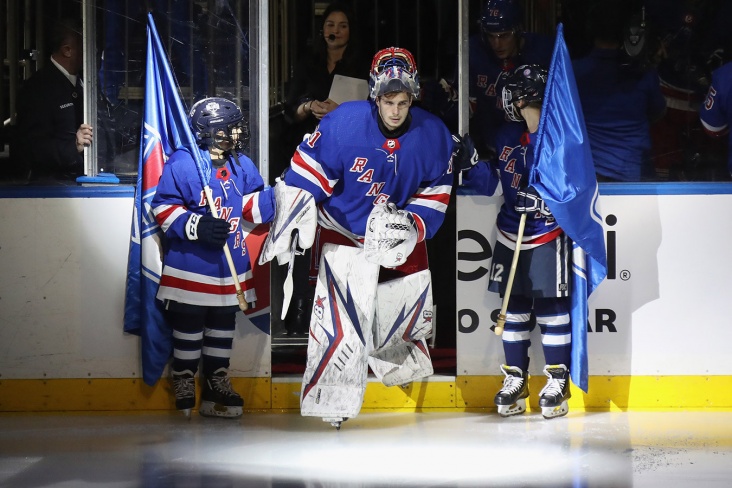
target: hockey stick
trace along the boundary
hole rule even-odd
[[[244,297],[244,293],[238,278],[238,274],[233,262],[231,254],[227,243],[225,243],[223,249],[230,271],[236,290],[236,296],[239,304],[239,308],[243,311],[248,310],[248,304]],[[204,191],[209,208],[214,218],[219,218],[218,212],[215,206],[211,189],[209,185],[204,183]]]
[[[507,318],[506,316],[508,304],[515,275],[516,269],[521,247],[521,243],[523,236],[527,214],[523,213],[520,219],[515,248],[509,275],[501,309],[494,330],[495,334],[499,336],[502,335],[505,323]]]
[[[285,319],[293,293],[293,276],[294,260],[296,255],[301,255],[302,253],[297,253],[297,247],[299,231],[295,230],[292,235],[290,246],[290,259],[288,263],[288,271],[283,286],[283,295],[281,315],[281,320]]]

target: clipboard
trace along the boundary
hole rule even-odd
[[[369,93],[369,89],[368,82],[363,79],[344,76],[336,74],[334,76],[330,91],[328,98],[336,103],[340,104],[347,101],[360,100],[367,100]]]

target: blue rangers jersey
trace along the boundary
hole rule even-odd
[[[716,137],[720,137],[729,133],[729,125],[732,118],[732,63],[727,63],[712,73],[712,82],[707,94],[705,101],[700,110],[700,118],[705,131],[709,134]],[[729,145],[728,168],[732,176],[732,137],[729,137]]]
[[[386,138],[379,129],[377,107],[373,101],[346,102],[322,119],[318,127],[297,148],[292,158],[290,169],[285,175],[285,183],[304,189],[311,193],[319,204],[319,224],[326,228],[332,229],[356,241],[363,241],[368,217],[374,205],[389,202],[413,214],[420,241],[431,238],[442,224],[449,201],[453,181],[452,166],[453,140],[441,119],[417,107],[410,108],[411,120],[408,130],[397,138]]]
[[[182,303],[205,306],[238,306],[234,282],[223,250],[211,248],[186,238],[186,224],[192,213],[201,214],[210,213],[195,162],[187,151],[177,150],[165,164],[152,204],[154,216],[165,234],[163,268],[157,298],[161,300],[169,299]],[[250,304],[256,300],[252,278],[250,259],[245,240],[249,230],[242,220],[254,224],[270,222],[274,216],[274,193],[270,187],[264,188],[264,182],[252,161],[243,154],[239,153],[239,167],[230,155],[224,166],[213,170],[208,183],[220,218],[225,218],[230,224],[230,234],[227,241],[245,298]]]
[[[524,123],[507,123],[499,132],[496,138],[497,158],[489,163],[482,161],[467,172],[463,173],[463,185],[475,189],[480,193],[491,196],[500,182],[503,192],[504,201],[499,211],[497,219],[497,240],[514,250],[521,216],[515,209],[517,201],[517,190],[529,187],[529,175],[534,163],[534,154],[535,134],[527,133]],[[522,249],[530,249],[554,240],[562,231],[553,217],[543,218],[539,212],[527,215],[522,242]]]
[[[524,64],[539,64],[548,69],[553,51],[554,41],[550,37],[531,33],[521,33],[523,45],[520,52],[516,57],[505,60],[498,59],[490,48],[485,46],[479,34],[474,34],[469,40],[469,97],[473,119],[471,123],[471,133],[476,141],[482,148],[495,147],[496,132],[500,126],[507,122],[502,102],[502,90],[501,75],[505,72]]]

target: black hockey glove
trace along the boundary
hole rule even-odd
[[[515,211],[519,213],[540,213],[543,218],[548,218],[553,216],[550,210],[533,186],[530,186],[521,190],[517,191],[517,196],[515,208]]]
[[[466,133],[463,137],[453,134],[452,138],[454,142],[453,155],[453,165],[460,171],[465,171],[471,169],[479,160],[477,151],[470,135]]]
[[[194,241],[196,240],[205,245],[218,248],[222,248],[227,241],[230,230],[230,225],[225,219],[215,218],[210,214],[200,215],[193,213],[186,224],[186,235],[189,240]]]

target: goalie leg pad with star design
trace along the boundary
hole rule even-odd
[[[375,308],[379,266],[365,261],[363,249],[326,243],[323,248],[315,293],[309,333],[306,370],[304,374],[301,393],[301,415],[325,418],[354,418],[359,412],[362,405],[368,370],[368,355],[372,340],[372,328]]]
[[[376,296],[376,312],[373,341],[374,349],[369,356],[369,364],[373,372],[387,386],[401,385],[434,374],[429,353],[425,339],[431,336],[432,330],[433,308],[430,270],[424,270],[407,276],[379,284]]]

